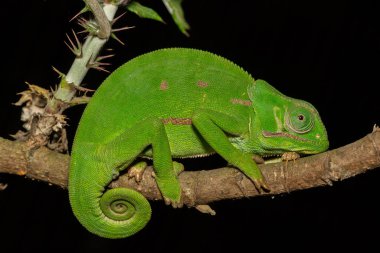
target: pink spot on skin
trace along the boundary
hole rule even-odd
[[[168,83],[166,80],[163,80],[160,85],[160,90],[167,90],[169,88]]]
[[[208,86],[208,83],[204,81],[200,80],[197,82],[197,84],[198,86],[203,88]]]
[[[191,125],[192,123],[192,122],[191,118],[176,118],[168,117],[170,118],[166,118],[162,119],[163,124],[165,124],[165,125],[170,123],[174,125]]]
[[[229,101],[233,104],[239,104],[245,106],[250,106],[252,105],[252,101],[248,100],[245,100],[237,98],[233,98]]]

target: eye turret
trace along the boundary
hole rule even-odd
[[[310,110],[304,107],[293,107],[288,109],[285,115],[285,122],[287,129],[293,131],[293,132],[301,134],[309,132],[313,127],[314,125],[314,117]]]

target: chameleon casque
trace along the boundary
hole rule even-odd
[[[69,177],[69,197],[73,212],[83,226],[93,233],[106,238],[123,238],[134,234],[143,228],[150,219],[151,209],[148,201],[137,191],[125,188],[107,189],[108,184],[123,170],[130,167],[138,157],[152,157],[156,182],[167,204],[177,205],[181,197],[181,189],[177,176],[178,172],[173,165],[172,158],[201,157],[217,152],[228,162],[239,169],[254,182],[257,188],[268,188],[258,166],[252,158],[252,154],[264,156],[271,155],[280,155],[290,151],[302,154],[312,154],[324,151],[328,148],[327,133],[317,111],[310,103],[285,96],[263,80],[255,80],[241,68],[228,60],[208,52],[192,49],[174,48],[158,50],[138,57],[121,66],[110,75],[98,89],[87,106],[79,124],[73,145]]]

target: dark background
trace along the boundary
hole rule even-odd
[[[167,21],[167,25],[137,18],[129,13],[119,22],[118,26],[133,25],[137,28],[118,34],[125,43],[124,47],[113,41],[106,45],[116,52],[111,70],[133,57],[155,49],[174,46],[204,49],[226,57],[244,68],[256,78],[264,79],[287,95],[309,101],[317,107],[327,128],[332,149],[355,141],[371,131],[373,124],[380,123],[380,112],[378,100],[380,43],[380,1],[319,1],[255,0],[248,1],[184,0],[184,8],[191,27],[190,38],[184,36],[175,28],[161,1],[144,1],[149,5],[155,7]],[[66,191],[45,183],[10,175],[0,175],[0,182],[8,183],[8,188],[0,194],[0,252],[33,252],[37,250],[76,252],[113,252],[118,249],[127,252],[214,252],[227,250],[256,252],[277,250],[310,252],[355,250],[365,252],[378,248],[380,220],[379,193],[380,170],[375,170],[327,187],[308,190],[278,196],[220,202],[212,204],[217,213],[216,217],[207,216],[187,207],[176,211],[160,202],[152,202],[153,214],[152,219],[146,228],[134,236],[123,240],[109,240],[96,237],[85,230],[77,221],[71,211]],[[22,127],[19,121],[20,109],[12,105],[18,98],[16,94],[26,88],[24,80],[47,88],[58,83],[57,75],[50,68],[54,66],[63,72],[67,71],[74,57],[64,45],[65,34],[78,25],[67,21],[83,7],[82,1],[66,0],[21,0],[1,2],[1,50],[0,136],[7,138]],[[68,110],[70,144],[84,105]],[[96,88],[108,74],[91,71],[85,81],[88,88]]]

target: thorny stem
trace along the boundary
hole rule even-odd
[[[32,90],[24,93],[20,103],[21,104],[28,100],[33,102],[25,105],[26,110],[30,116],[24,121],[28,122],[26,129],[29,131],[26,134],[20,131],[14,137],[19,140],[26,140],[30,143],[31,147],[36,147],[48,145],[52,139],[51,138],[53,131],[58,133],[58,136],[64,136],[56,140],[65,140],[64,127],[66,123],[62,113],[65,109],[76,103],[73,99],[89,69],[95,67],[100,51],[111,36],[111,25],[116,13],[118,9],[119,2],[115,1],[104,1],[102,7],[98,0],[85,0],[87,7],[94,14],[97,24],[95,27],[96,31],[90,32],[83,46],[77,45],[76,47],[69,39],[70,45],[70,50],[82,50],[76,53],[77,56],[66,76],[61,74],[61,81],[57,90],[52,92],[54,96],[45,96],[47,103],[42,112],[35,112],[38,107],[32,97],[36,92]],[[58,150],[67,150],[66,144],[63,144],[63,147]],[[89,23],[94,21],[85,21]]]
[[[79,87],[83,80],[89,69],[93,68],[105,71],[103,66],[107,64],[98,61],[104,57],[98,57],[99,53],[112,34],[112,25],[119,5],[125,4],[125,1],[111,0],[84,0],[87,6],[79,13],[81,14],[89,10],[93,13],[95,21],[87,21],[83,19],[83,25],[89,34],[83,46],[79,43],[75,33],[74,32],[75,43],[69,38],[69,43],[65,43],[76,56],[76,57],[66,76],[58,71],[60,78],[60,83],[56,90],[49,91],[35,85],[29,85],[29,90],[20,93],[21,97],[15,105],[24,105],[22,119],[25,123],[23,126],[27,131],[19,131],[12,136],[17,140],[22,141],[27,141],[30,149],[33,150],[45,145],[54,150],[61,152],[67,151],[67,141],[65,128],[66,124],[66,118],[62,114],[64,110],[71,106],[89,100],[86,95],[76,98],[75,95],[78,90],[85,92],[89,90]]]
[[[89,69],[88,64],[94,62],[100,51],[108,39],[108,37],[103,39],[93,35],[89,35],[85,42],[83,46],[83,52],[82,57],[75,59],[69,71],[66,76],[66,81],[75,85],[79,86],[83,80]],[[104,12],[106,15],[109,21],[112,21],[118,8],[118,6],[111,4],[105,4],[103,8]]]

